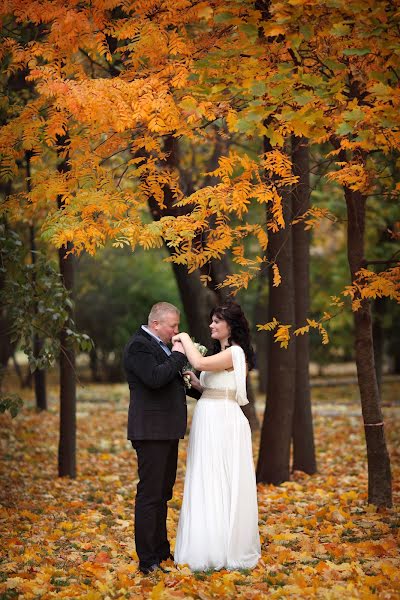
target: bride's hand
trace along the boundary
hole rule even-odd
[[[182,343],[185,336],[189,337],[187,333],[185,332],[181,332],[173,336],[171,342],[174,343],[177,341]]]

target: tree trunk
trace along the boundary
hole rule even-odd
[[[231,272],[229,264],[228,255],[226,254],[219,259],[211,259],[209,266],[209,273],[211,280],[208,285],[214,299],[213,305],[218,302],[220,304],[226,301],[231,294],[229,287],[216,287],[223,283],[226,278]]]
[[[35,369],[33,374],[35,394],[36,404],[37,411],[47,410],[46,379],[46,371],[43,369]],[[35,266],[36,264],[36,249],[35,228],[32,223],[29,228],[31,262],[33,266],[33,273],[34,283],[36,280]],[[28,194],[31,190],[31,151],[25,151],[26,171],[26,183]],[[33,352],[34,358],[38,358],[42,345],[42,341],[36,331],[33,335]],[[37,313],[37,306],[35,302],[35,313]]]
[[[68,476],[72,478],[76,478],[76,391],[75,368],[75,350],[68,344],[66,329],[69,327],[67,322],[60,333],[61,350],[59,359],[60,373],[60,434],[58,454],[58,470],[59,476]],[[59,249],[59,259],[60,271],[65,288],[72,294],[73,290],[75,265],[75,258],[72,253],[67,256],[67,252],[72,249],[69,243],[67,247]],[[69,317],[73,319],[73,309],[69,308]]]
[[[249,422],[251,431],[254,432],[259,431],[260,425],[257,415],[256,410],[256,400],[252,383],[251,382],[250,377],[247,377],[246,382],[247,396],[250,404],[241,407],[244,414]]]
[[[394,374],[400,374],[400,349],[399,347],[393,351],[392,352],[392,363],[393,361],[392,367],[392,371],[390,371]]]
[[[299,470],[309,474],[315,473],[317,469],[315,453],[309,374],[309,336],[305,335],[295,338],[296,352],[295,403],[293,422],[293,470]],[[304,223],[298,223],[293,226],[293,257],[295,304],[295,322],[296,328],[305,325],[309,312],[309,293],[310,285],[309,262],[310,232],[305,230]],[[293,188],[293,215],[297,217],[305,213],[310,208],[309,157],[308,139],[292,136],[292,158],[294,174],[299,176],[299,181]]]
[[[265,395],[267,390],[268,362],[268,337],[264,331],[260,331],[256,333],[256,365],[258,372],[258,392]],[[258,278],[258,284],[257,297],[254,314],[255,324],[262,324],[268,321],[267,307],[268,293],[268,283],[267,270],[264,269],[260,271]]]
[[[270,332],[268,343],[268,373],[266,407],[262,426],[260,448],[256,474],[258,482],[272,483],[277,485],[290,479],[290,454],[295,397],[295,343],[291,339],[287,349],[281,348],[279,343],[274,342],[274,332]],[[292,228],[290,224],[292,217],[291,194],[290,190],[286,190],[281,193],[286,229],[269,235],[268,254],[269,260],[277,260],[282,279],[281,284],[277,287],[273,287],[273,275],[271,268],[269,272],[269,321],[274,317],[283,324],[293,326],[295,319],[292,250]]]
[[[2,373],[6,370],[9,360],[13,355],[15,350],[16,342],[11,342],[11,323],[7,314],[7,312],[3,306],[0,306],[0,383],[2,378]],[[0,290],[4,285],[4,277],[0,271]]]
[[[21,388],[25,387],[24,386],[24,377],[21,369],[16,358],[15,352],[14,354],[13,352],[12,359],[14,365],[14,369],[16,374]]]
[[[386,445],[383,420],[380,404],[380,399],[374,360],[370,303],[364,299],[359,309],[354,312],[355,340],[355,354],[366,440],[368,465],[368,502],[379,506],[392,507],[391,471],[390,461]],[[356,279],[356,274],[363,265],[364,255],[364,243],[366,199],[359,191],[353,191],[344,187],[347,207],[348,221],[347,241],[348,245],[348,259],[352,281]]]
[[[48,410],[46,387],[46,371],[43,369],[36,369],[33,374],[34,378],[34,384],[36,403],[36,407],[38,411]],[[42,341],[38,335],[34,333],[33,346],[33,351],[35,357],[39,356],[42,346]]]
[[[1,385],[4,373],[6,371],[9,360],[13,355],[15,348],[15,343],[12,343],[10,339],[10,332],[11,324],[6,313],[7,312],[0,307],[0,391],[1,389]],[[1,285],[1,276],[0,278],[0,287]]]
[[[372,313],[373,320],[372,327],[373,338],[374,358],[377,381],[379,392],[381,392],[381,388],[383,368],[384,348],[384,335],[383,322],[386,310],[387,298],[379,298],[374,299]]]
[[[184,311],[188,320],[189,332],[198,342],[210,348],[211,342],[209,328],[209,315],[212,308],[218,301],[216,294],[211,290],[203,285],[200,279],[200,272],[197,268],[193,273],[188,273],[186,266],[172,263]],[[186,207],[174,207],[174,200],[170,189],[167,185],[164,189],[164,201],[166,208],[161,209],[157,201],[153,198],[149,198],[149,205],[153,219],[157,221],[162,217],[168,215],[178,216],[185,213]],[[165,140],[165,151],[167,155],[166,164],[168,168],[179,170],[180,163],[179,140],[169,135]],[[215,265],[219,279],[223,279],[220,266]],[[191,182],[186,180],[186,188],[190,190]],[[167,247],[168,252],[174,251]]]
[[[93,345],[89,353],[89,366],[91,373],[91,378],[93,382],[100,382],[101,378],[99,373],[98,362],[98,356],[96,348]]]
[[[60,433],[58,453],[58,473],[60,477],[65,476],[76,478],[76,382],[75,359],[75,350],[67,341],[68,320],[60,333],[60,341],[61,347],[59,360],[60,374]],[[58,252],[60,272],[64,286],[73,300],[74,281],[76,262],[75,256],[71,252],[73,245],[69,242],[66,247],[60,248]],[[61,172],[67,172],[69,167],[66,159],[58,167]],[[73,310],[72,306],[68,308],[69,319],[73,320]],[[58,198],[58,207],[62,206],[61,198]]]
[[[190,335],[194,337],[196,341],[208,347],[211,346],[209,324],[209,315],[211,310],[215,303],[211,293],[208,289],[202,285],[200,278],[200,274],[198,270],[188,274],[187,268],[183,265],[179,265],[173,262],[173,270],[177,283],[184,312],[186,316],[188,323]]]
[[[33,374],[35,394],[36,404],[37,411],[47,410],[48,406],[47,404],[46,383],[46,373],[45,369],[35,369]],[[32,264],[35,269],[36,259],[36,247],[34,226],[30,225],[30,235],[31,257]],[[33,354],[35,358],[39,357],[43,342],[36,332],[33,335]],[[35,305],[35,312],[37,311],[37,307]],[[37,276],[34,274],[35,280]]]
[[[6,308],[2,305],[0,305],[0,391],[2,388],[2,384],[3,376],[8,364],[9,360],[13,355],[17,344],[17,340],[12,342],[11,339],[11,330],[12,326]],[[11,181],[0,185],[0,191],[1,197],[6,197],[12,193]],[[5,277],[2,271],[0,269],[0,289],[3,289],[5,285]],[[8,225],[5,216],[1,217],[1,222],[7,229]]]

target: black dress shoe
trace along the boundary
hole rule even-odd
[[[160,568],[159,564],[156,563],[148,567],[139,567],[139,570],[145,575],[151,574],[160,570]]]

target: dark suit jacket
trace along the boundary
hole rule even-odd
[[[155,339],[142,329],[139,329],[126,345],[124,352],[124,365],[130,390],[130,402],[128,418],[128,440],[161,440],[183,438],[186,430],[187,419],[186,392],[181,371],[186,361],[186,356],[179,352],[173,352],[168,356]],[[200,396],[197,392],[190,390],[190,395]]]

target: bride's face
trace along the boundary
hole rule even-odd
[[[225,320],[221,319],[215,315],[213,315],[210,325],[211,338],[218,341],[225,340],[230,337],[231,330],[228,324]]]

